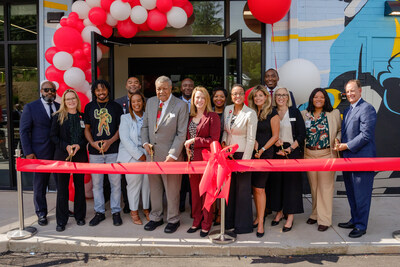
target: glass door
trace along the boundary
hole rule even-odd
[[[229,91],[233,84],[237,83],[242,84],[242,30],[238,30],[226,39],[223,45],[224,57],[224,74],[225,78],[224,87]]]

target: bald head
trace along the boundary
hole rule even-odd
[[[181,82],[181,88],[182,96],[187,100],[189,100],[191,97],[192,93],[194,89],[194,81],[188,77]]]

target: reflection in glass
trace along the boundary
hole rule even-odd
[[[110,49],[109,47],[102,44],[99,45],[99,46],[102,52],[102,58],[97,64],[98,69],[97,70],[97,79],[101,79],[103,80],[110,81],[109,65],[110,59]]]
[[[253,30],[248,27],[244,19],[244,15],[246,15],[247,13],[244,14],[244,10],[245,6],[247,3],[247,1],[230,1],[230,32],[231,34],[238,30],[238,29],[242,29],[242,36],[245,37],[261,37],[261,28],[260,29],[259,33],[254,32]],[[261,23],[260,26],[261,27]]]
[[[225,46],[225,88],[229,91],[231,88],[233,84],[237,83],[237,53],[237,47],[236,40]]]
[[[249,88],[254,86],[260,84],[261,78],[261,41],[251,41],[247,42],[243,42],[242,45],[242,82],[244,86]]]
[[[0,5],[0,41],[3,41],[4,39],[4,5]]]
[[[35,4],[27,4],[25,5],[11,5],[10,12],[10,32],[11,40],[15,41],[16,40],[37,40],[37,13]]]
[[[10,186],[9,173],[9,153],[8,144],[7,121],[7,108],[6,110],[7,104],[6,97],[5,74],[5,66],[4,49],[4,45],[0,45],[0,186]]]

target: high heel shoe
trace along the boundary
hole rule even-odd
[[[283,232],[287,232],[291,231],[291,230],[293,226],[294,222],[291,223],[293,224],[289,227],[287,227],[283,226],[282,231]]]
[[[262,238],[263,237],[265,232],[261,233],[260,234],[257,230],[256,234],[257,238]]]
[[[282,222],[283,217],[281,217],[278,221],[272,220],[271,222],[271,226],[275,226],[279,224],[280,222],[281,220]]]
[[[130,215],[132,219],[132,222],[137,225],[141,225],[143,224],[138,214],[138,210],[134,211],[130,211]]]

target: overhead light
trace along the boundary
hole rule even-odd
[[[399,16],[400,14],[400,2],[398,1],[385,1],[385,5],[384,14],[386,16]]]

